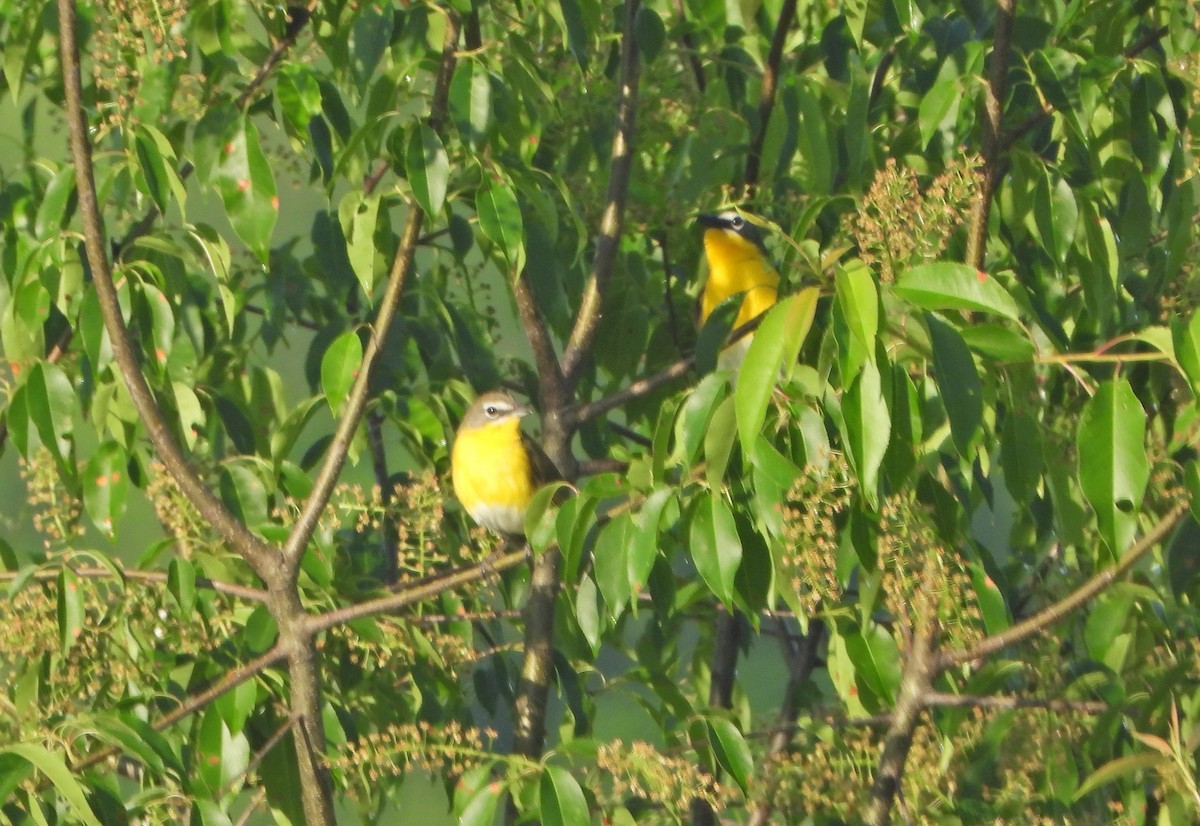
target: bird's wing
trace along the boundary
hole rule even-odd
[[[554,463],[546,454],[537,442],[522,432],[521,437],[522,442],[530,461],[531,470],[535,487],[540,487],[551,482],[563,480],[563,475]]]

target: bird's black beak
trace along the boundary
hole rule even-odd
[[[721,229],[728,228],[728,221],[718,214],[704,213],[697,215],[696,222],[702,226]]]

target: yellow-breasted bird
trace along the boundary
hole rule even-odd
[[[700,300],[700,324],[704,323],[719,304],[737,294],[745,295],[733,324],[735,329],[760,315],[776,303],[780,277],[768,259],[761,229],[738,212],[730,210],[715,214],[700,214],[696,220],[705,227],[704,246],[709,271]],[[748,334],[725,348],[718,357],[718,366],[724,369],[736,369],[745,358],[752,336]]]
[[[532,412],[530,407],[519,403],[505,390],[485,392],[470,406],[457,430],[451,453],[451,478],[456,497],[474,520],[483,527],[499,533],[523,537],[525,513],[534,494],[540,486],[561,477],[554,465],[535,442],[520,431],[520,419]]]

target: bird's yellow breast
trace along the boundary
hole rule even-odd
[[[710,229],[705,232],[704,241],[709,271],[701,299],[701,324],[725,299],[742,292],[745,296],[733,326],[736,328],[758,316],[776,303],[779,280],[778,274],[755,243],[720,229]]]
[[[451,454],[451,472],[453,489],[457,498],[476,521],[490,529],[512,534],[522,534],[526,510],[535,490],[529,457],[522,442],[519,419],[513,419],[461,431],[456,438]]]

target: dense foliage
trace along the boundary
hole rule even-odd
[[[220,0],[0,1],[6,141],[0,156],[0,322],[5,450],[19,454],[31,526],[7,519],[0,537],[0,821],[14,823],[239,822],[244,815],[317,825],[351,810],[390,823],[405,778],[436,776],[460,822],[886,822],[896,811],[918,823],[1190,823],[1200,816],[1200,530],[1187,505],[1199,493],[1200,295],[1197,267],[1200,8],[1193,0],[797,3],[792,0],[324,3],[286,8]],[[526,520],[532,554],[475,529],[448,494],[448,440],[474,394],[501,385],[526,394],[540,410],[542,443],[575,484],[544,489]],[[760,217],[787,296],[762,318],[737,380],[714,366],[738,306],[729,302],[697,332],[692,313],[704,266],[695,214],[735,205]]]

